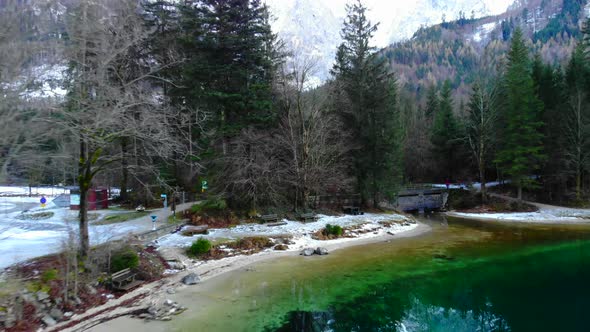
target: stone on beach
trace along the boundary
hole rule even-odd
[[[314,255],[315,251],[313,248],[306,248],[301,251],[300,255],[306,256],[310,256]]]
[[[182,278],[181,282],[187,285],[193,285],[198,283],[199,281],[200,283],[200,278],[197,274],[193,273],[191,273]]]
[[[326,248],[322,247],[318,247],[317,249],[316,247],[315,254],[320,255],[328,255],[328,250]]]

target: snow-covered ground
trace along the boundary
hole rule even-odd
[[[52,204],[49,197],[49,202],[45,208],[40,207],[39,197],[0,197],[0,270],[12,264],[32,258],[58,252],[64,247],[71,235],[78,234],[77,211],[73,211],[66,208],[59,208]],[[150,229],[152,223],[146,222],[140,223],[128,222],[118,224],[93,226],[89,228],[91,244],[103,243],[107,241],[124,237],[132,233],[141,232]],[[18,219],[25,211],[29,214],[41,212],[54,212],[50,218],[40,220],[24,219]]]
[[[157,244],[161,247],[187,247],[199,237],[204,237],[212,240],[219,239],[235,239],[248,236],[259,236],[276,237],[286,235],[290,235],[294,244],[289,245],[289,250],[299,250],[303,248],[320,246],[326,242],[333,243],[345,242],[361,238],[368,238],[381,236],[387,234],[396,234],[414,229],[418,226],[413,220],[402,215],[394,214],[365,214],[356,216],[349,215],[341,216],[330,216],[320,215],[317,221],[305,223],[287,220],[283,220],[287,224],[279,226],[269,226],[262,224],[246,224],[227,229],[210,229],[208,235],[183,236],[180,232],[166,235],[158,240]],[[348,237],[325,241],[314,240],[310,235],[324,228],[326,224],[337,225],[344,227],[358,226],[359,230],[344,234],[354,236],[354,238]],[[395,222],[388,226],[389,222]]]
[[[504,221],[526,222],[533,223],[590,223],[590,210],[563,208],[556,207],[554,208],[541,208],[535,212],[496,213],[473,213],[451,212],[447,214],[458,217],[480,219]]]
[[[32,187],[30,188],[26,186],[0,186],[0,197],[7,196],[15,196],[33,195],[38,196],[42,195],[49,196],[54,196],[62,194],[69,194],[70,190],[62,187]],[[37,197],[34,201],[40,201]]]

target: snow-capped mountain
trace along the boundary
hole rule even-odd
[[[325,80],[328,76],[337,46],[341,43],[340,31],[346,14],[345,7],[351,0],[266,0],[274,17],[273,28],[290,48],[300,55],[313,58],[317,61],[317,70],[316,79]],[[364,0],[363,3],[369,8],[368,17],[374,23],[379,23],[379,29],[375,35],[373,46],[384,47],[394,42],[410,38],[420,27],[429,26],[440,23],[444,20],[448,21],[457,19],[461,15],[467,18],[478,18],[490,15],[495,15],[505,12],[515,0],[387,0]]]

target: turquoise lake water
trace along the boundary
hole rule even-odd
[[[289,257],[257,264],[251,272],[229,274],[218,279],[205,290],[190,295],[202,304],[198,314],[184,316],[174,323],[176,330],[191,331],[473,331],[590,331],[590,226],[558,226],[484,223],[450,219],[446,220],[435,216],[423,221],[434,228],[423,236],[339,250],[325,257]]]

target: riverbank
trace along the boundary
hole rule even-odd
[[[169,329],[169,323],[160,321],[152,321],[148,324],[143,320],[132,318],[126,315],[164,303],[170,296],[179,297],[185,292],[193,292],[205,288],[221,276],[232,273],[243,273],[253,269],[258,264],[275,260],[285,257],[293,257],[299,255],[299,251],[265,251],[254,255],[230,257],[218,260],[199,262],[188,267],[186,271],[175,273],[162,280],[150,284],[144,285],[120,298],[111,300],[101,307],[94,308],[83,314],[72,317],[70,321],[59,324],[48,330],[53,331],[77,331],[90,329],[92,331],[131,330],[140,329],[146,331],[160,331]],[[345,241],[323,241],[322,246],[332,252],[340,249],[405,238],[418,236],[428,232],[430,226],[420,223],[415,227],[399,232],[394,235],[387,234],[371,237],[352,238]],[[201,282],[193,287],[182,284],[181,279],[191,273],[195,273],[200,276]],[[192,302],[188,307],[188,312],[199,310]],[[129,306],[122,306],[133,298],[138,298],[136,302]],[[319,257],[301,257],[302,260],[322,259]]]

